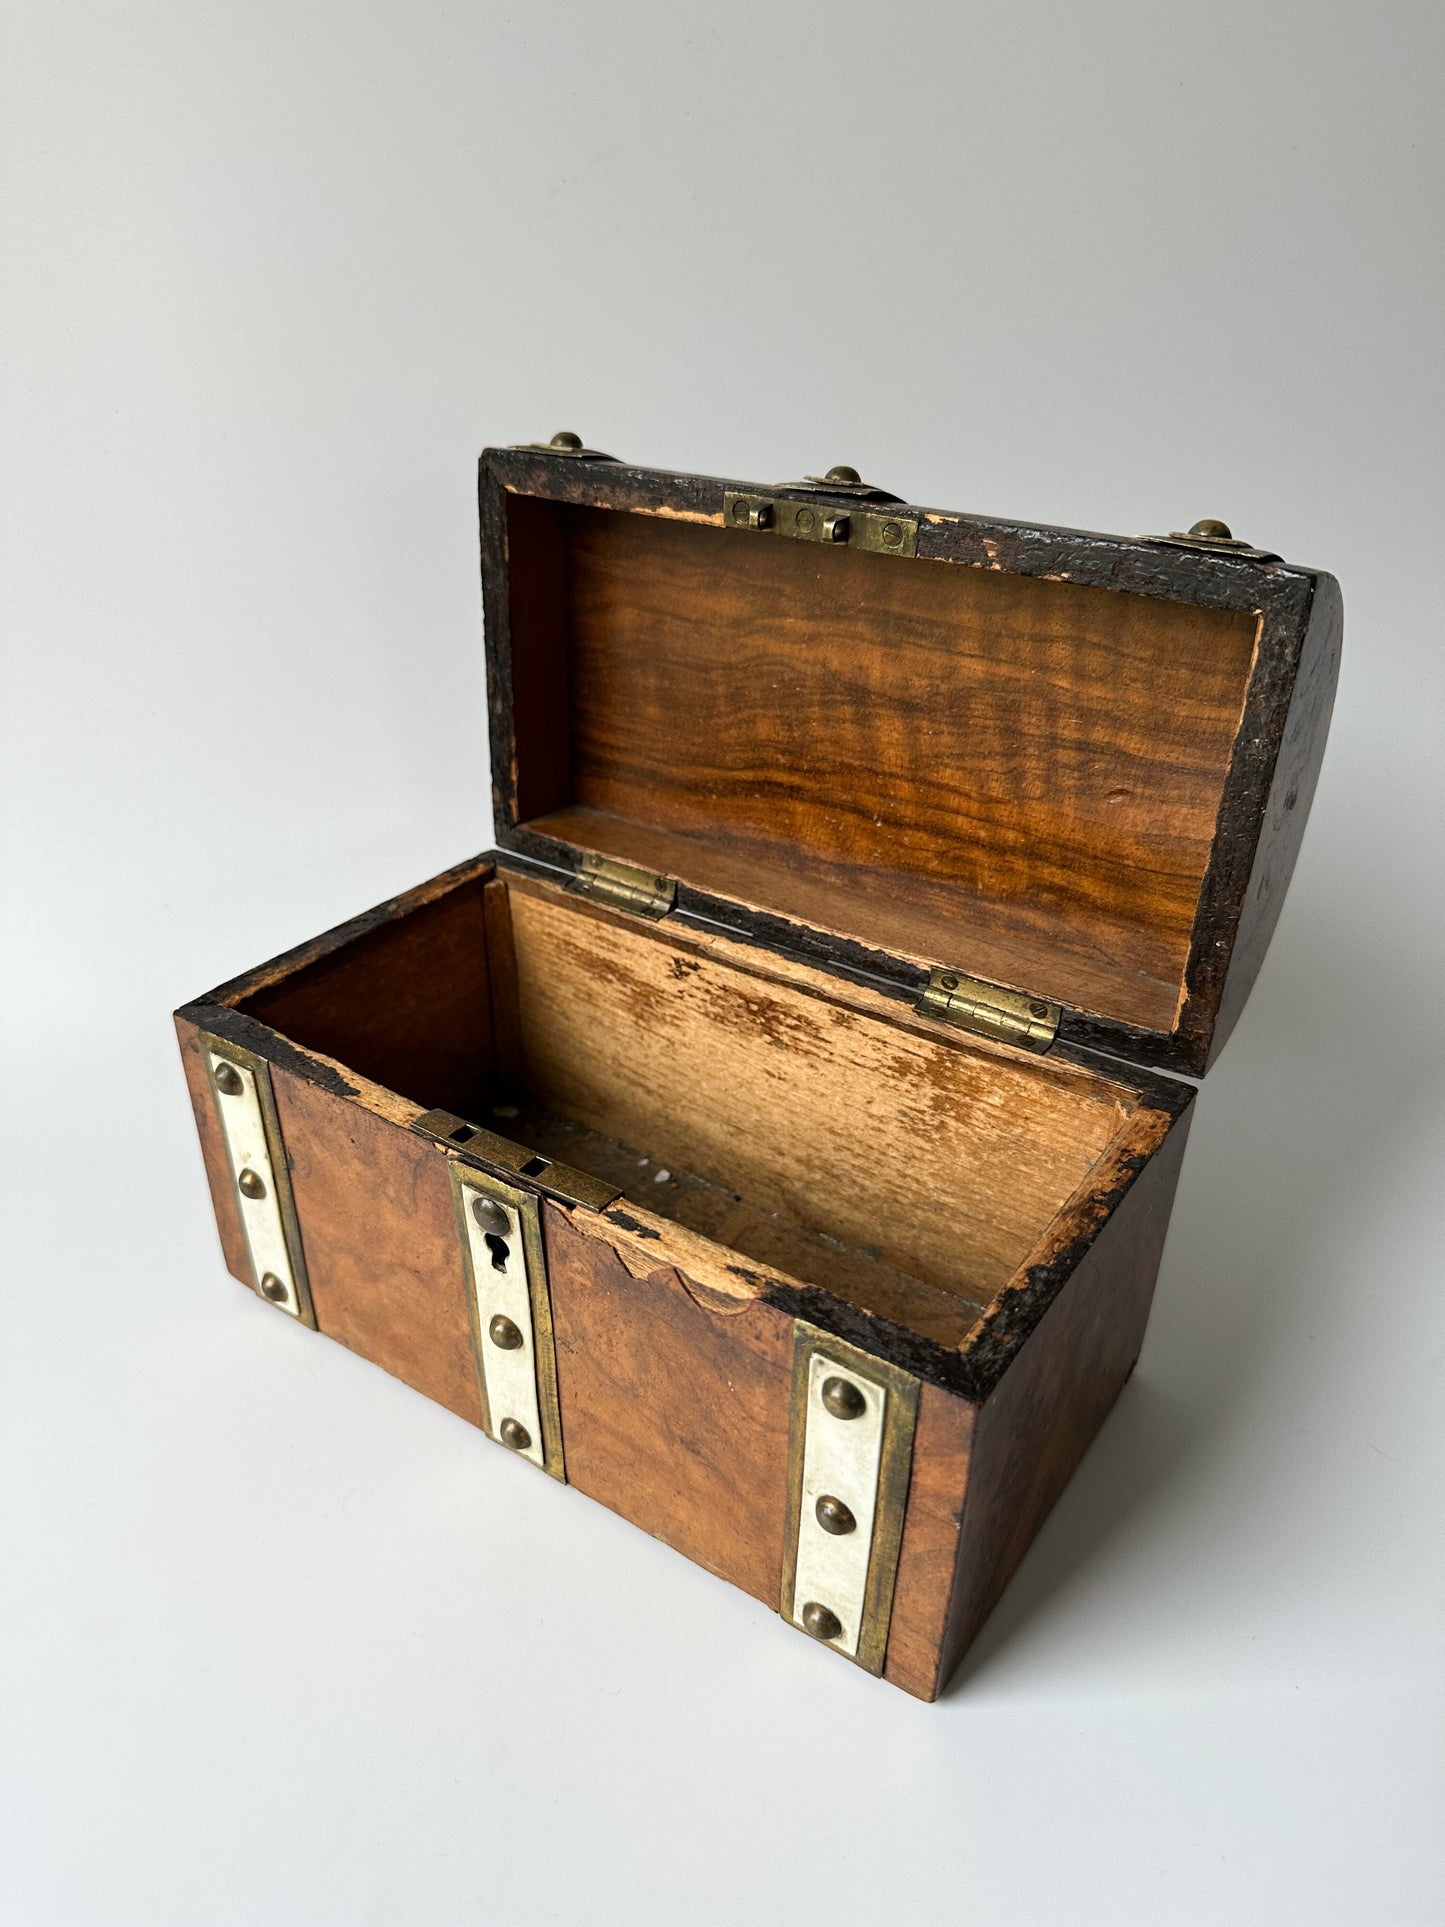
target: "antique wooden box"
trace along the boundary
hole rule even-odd
[[[838,469],[820,481],[765,487],[631,468],[562,437],[547,446],[485,452],[480,467],[482,570],[498,848],[184,1007],[177,1023],[227,1266],[279,1310],[348,1346],[763,1602],[823,1645],[924,1699],[937,1696],[1119,1392],[1140,1350],[1195,1090],[1234,1023],[1260,965],[1297,852],[1323,747],[1341,642],[1337,585],[1200,523],[1189,535],[1121,539],[914,508]]]

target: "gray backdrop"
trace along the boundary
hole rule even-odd
[[[1438,5],[821,5],[75,4],[21,0],[4,24],[6,330],[5,1063],[0,1915],[14,1927],[503,1922],[1307,1923],[1438,1923],[1445,1915],[1441,1846],[1441,527],[1441,13]],[[914,500],[1130,532],[1210,517],[1343,580],[1347,653],[1332,743],[1289,906],[1249,1011],[1202,1097],[1142,1367],[946,1700],[928,1709],[827,1658],[749,1602],[344,1352],[282,1322],[223,1275],[167,1020],[173,1004],[490,842],[473,498],[475,450],[567,426],[630,459],[772,480],[846,460]]]

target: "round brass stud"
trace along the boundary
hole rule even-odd
[[[856,468],[848,465],[835,465],[826,471],[824,480],[846,486],[861,486],[861,477]]]
[[[511,1229],[511,1217],[502,1205],[489,1196],[477,1195],[472,1200],[471,1208],[474,1219],[483,1231],[498,1236],[506,1235]]]
[[[273,1303],[285,1302],[289,1296],[288,1288],[280,1276],[268,1271],[262,1277],[260,1283],[261,1294]]]
[[[809,1602],[803,1607],[800,1617],[801,1626],[812,1636],[822,1641],[830,1641],[838,1638],[842,1631],[841,1621],[832,1610],[817,1602]]]
[[[244,1082],[237,1068],[229,1062],[222,1061],[215,1065],[214,1076],[217,1089],[223,1094],[229,1096],[240,1096],[244,1089]]]
[[[514,1419],[508,1418],[502,1421],[499,1430],[500,1440],[511,1449],[521,1452],[528,1450],[532,1443],[531,1436],[527,1429]]]
[[[867,1408],[867,1402],[862,1392],[851,1381],[835,1375],[824,1380],[821,1390],[821,1400],[826,1410],[837,1419],[852,1420],[863,1415]]]
[[[519,1328],[511,1319],[500,1313],[492,1317],[488,1327],[488,1334],[493,1344],[504,1350],[517,1350],[523,1346],[523,1336]]]
[[[267,1194],[267,1187],[258,1173],[248,1167],[241,1171],[237,1180],[238,1188],[247,1199],[257,1200],[264,1198]]]
[[[557,449],[574,450],[580,450],[583,446],[582,438],[576,433],[569,431],[559,431],[551,437],[550,446]]]
[[[1232,540],[1231,530],[1227,524],[1217,519],[1207,518],[1194,523],[1187,532],[1191,535],[1211,540]]]
[[[854,1532],[858,1526],[855,1515],[843,1501],[831,1495],[822,1495],[816,1502],[815,1515],[820,1526],[831,1535],[842,1536]]]

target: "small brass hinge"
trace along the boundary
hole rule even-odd
[[[884,510],[859,507],[855,498],[832,505],[824,501],[797,501],[765,494],[728,490],[724,494],[724,523],[730,528],[761,531],[793,539],[905,557],[916,557],[919,524],[914,518]]]
[[[581,894],[656,921],[667,915],[674,906],[677,887],[676,880],[589,852],[583,854],[570,887]]]
[[[932,1016],[971,1032],[1003,1041],[1036,1052],[1046,1052],[1055,1041],[1061,1017],[1060,1005],[1016,992],[947,969],[935,969],[915,1009],[921,1014]]]

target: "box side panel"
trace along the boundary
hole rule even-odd
[[[1318,583],[1250,876],[1212,1036],[1208,1060],[1212,1065],[1236,1024],[1264,960],[1295,867],[1324,756],[1341,660],[1343,615],[1339,585],[1329,576],[1320,576]]]
[[[941,1686],[940,1664],[958,1563],[959,1541],[971,1451],[976,1408],[959,1397],[924,1382],[920,1396],[906,1515],[890,1623],[884,1677],[919,1698],[934,1699]]]
[[[979,1411],[959,1542],[957,1577],[944,1637],[937,1691],[941,1689],[989,1614],[1127,1381],[1142,1345],[1192,1112],[1187,1110],[1129,1191]]]
[[[611,1243],[580,1228],[565,1211],[549,1203],[543,1208],[568,1482],[707,1569],[778,1609],[787,1501],[793,1319],[760,1299],[722,1299],[686,1282],[672,1266],[635,1277]]]
[[[446,1157],[437,1146],[357,1104],[272,1065],[272,1079],[319,1330],[478,1426],[482,1420],[466,1284]]]
[[[233,1183],[231,1168],[197,1026],[177,1013],[175,1025],[225,1263],[232,1276],[249,1287],[253,1286],[251,1259]]]

